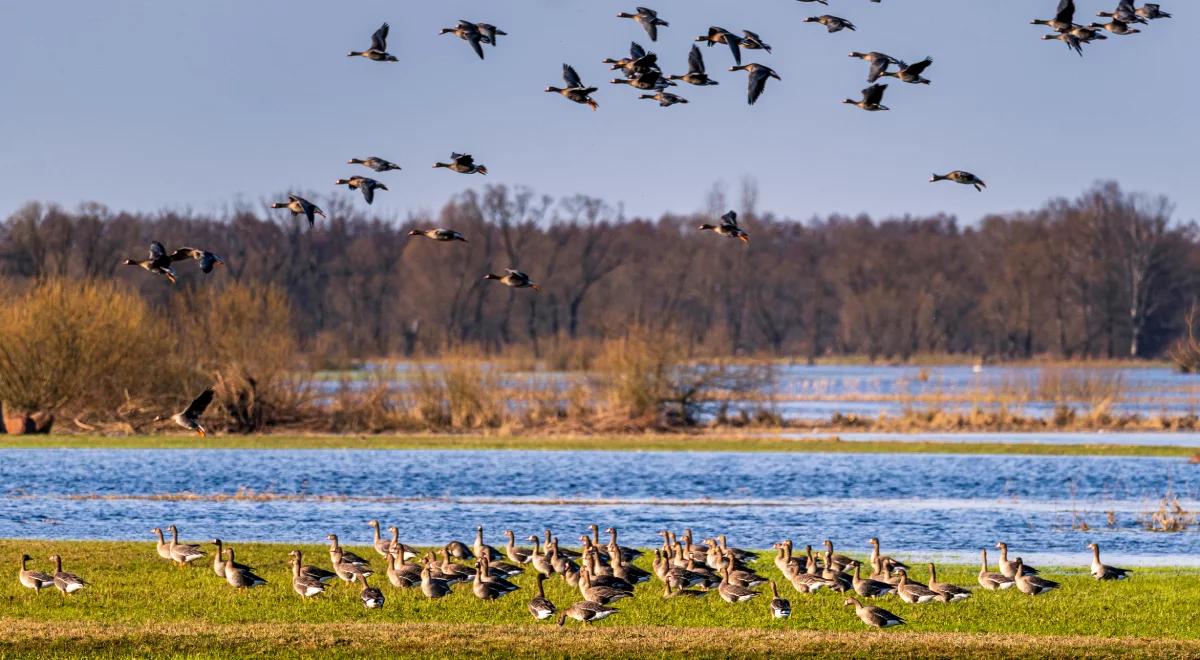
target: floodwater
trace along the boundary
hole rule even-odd
[[[867,537],[879,536],[887,552],[953,561],[976,561],[978,549],[1003,539],[1031,563],[1086,564],[1088,543],[1097,540],[1113,563],[1200,565],[1200,532],[1154,533],[1143,530],[1142,520],[1171,491],[1192,511],[1200,497],[1200,467],[1172,458],[785,453],[559,452],[520,451],[0,449],[0,537],[63,539],[90,538],[152,541],[149,529],[176,522],[189,540],[219,537],[242,541],[319,542],[331,531],[350,544],[368,540],[367,519],[399,526],[402,540],[421,545],[471,539],[475,525],[484,525],[489,541],[501,545],[503,529],[513,529],[522,538],[550,527],[568,544],[591,523],[618,527],[623,545],[653,545],[659,529],[694,529],[699,536],[725,531],[734,545],[763,549],[784,538],[816,544],[829,537],[839,549],[863,553]]]

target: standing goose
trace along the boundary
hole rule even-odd
[[[178,528],[173,524],[167,527],[172,536],[170,547],[171,558],[177,565],[181,567],[185,566],[191,562],[197,560],[206,556],[199,546],[188,544],[182,544],[178,542]],[[161,530],[159,534],[161,538]]]
[[[721,598],[727,602],[732,603],[744,602],[750,600],[759,595],[757,591],[735,584],[730,581],[730,570],[727,565],[722,574],[722,579],[718,587],[718,592]]]
[[[741,47],[752,50],[764,50],[769,53],[772,51],[771,46],[764,41],[758,34],[749,30],[742,30],[742,36]]]
[[[1000,550],[1000,557],[998,563],[1001,573],[1010,578],[1015,577],[1018,571],[1016,561],[1009,561],[1008,556],[1008,545],[1004,542],[997,542],[995,547]],[[1020,570],[1025,573],[1037,575],[1040,572],[1031,566],[1023,566]]]
[[[508,539],[504,549],[506,557],[515,564],[521,564],[530,563],[532,552],[529,548],[518,548],[515,544],[515,533],[511,530],[506,530],[505,534]]]
[[[40,571],[27,569],[26,563],[33,559],[27,554],[22,554],[20,561],[20,567],[18,575],[19,584],[27,588],[33,589],[38,592],[42,589],[54,585],[55,581],[52,575]]]
[[[838,17],[826,14],[827,15],[816,16],[805,18],[803,22],[810,23],[820,23],[826,27],[828,33],[840,32],[844,29],[848,29],[852,31],[856,31],[856,27],[848,20]]]
[[[389,25],[385,22],[382,26],[373,33],[371,39],[371,47],[364,51],[352,51],[348,53],[348,57],[355,57],[360,56],[374,61],[395,62],[399,61],[396,57],[386,52],[386,42],[389,30]]]
[[[1037,575],[1032,574],[1023,570],[1022,560],[1018,557],[1014,563],[1015,574],[1013,578],[1019,591],[1028,595],[1039,595],[1050,591],[1059,588],[1060,584],[1054,581],[1042,578]]]
[[[301,574],[306,577],[316,580],[322,584],[326,584],[337,578],[336,573],[311,565],[307,565],[303,564],[303,555],[301,551],[297,549],[290,552],[289,556],[295,559],[300,568]]]
[[[715,44],[725,44],[729,46],[736,64],[741,66],[741,52],[740,50],[741,38],[722,28],[715,26],[709,28],[707,35],[699,36],[695,38],[695,42],[706,42],[709,47]]]
[[[465,243],[468,242],[464,235],[457,231],[443,228],[436,228],[434,229],[422,230],[414,229],[409,232],[408,236],[422,236],[440,242],[461,241]]]
[[[485,58],[481,44],[485,38],[476,25],[467,21],[460,20],[455,28],[441,28],[439,35],[452,34],[469,43],[471,47],[481,60]]]
[[[594,111],[598,109],[598,103],[589,96],[599,90],[595,87],[587,87],[583,85],[576,70],[564,62],[563,67],[563,77],[566,87],[547,86],[545,91],[551,93],[557,93],[571,101],[579,104],[586,105]]]
[[[693,44],[689,52],[688,61],[688,73],[682,76],[674,75],[668,77],[669,80],[680,80],[689,84],[697,86],[710,86],[720,84],[707,76],[702,54],[698,47]]]
[[[891,593],[895,593],[896,587],[888,583],[868,578],[865,579],[860,577],[861,566],[855,566],[852,578],[852,587],[855,592],[864,597],[876,597],[885,595]]]
[[[1120,580],[1127,579],[1132,571],[1128,569],[1118,568],[1106,565],[1101,562],[1098,544],[1092,543],[1087,546],[1093,553],[1093,557],[1090,566],[1090,572],[1093,577],[1098,580]]]
[[[749,235],[738,225],[736,212],[731,210],[721,217],[721,225],[715,225],[706,223],[698,226],[698,230],[712,231],[720,235],[732,238],[737,238],[745,243],[749,243]]]
[[[441,579],[433,578],[430,567],[427,563],[421,570],[420,579],[420,587],[423,594],[430,599],[436,599],[441,598],[449,594],[451,590],[448,582]]]
[[[970,590],[959,586],[947,583],[941,583],[937,581],[936,569],[933,563],[928,563],[929,576],[928,589],[938,594],[938,595],[943,602],[955,602],[969,598],[971,594]]]
[[[863,604],[855,598],[851,597],[846,599],[844,603],[845,606],[853,605],[859,619],[869,626],[880,628],[885,628],[905,624],[905,621],[900,617],[886,610],[879,607]]]
[[[353,552],[341,548],[337,535],[330,533],[326,538],[330,543],[329,551],[332,559],[335,550],[339,552],[343,562],[355,565],[369,568],[369,562],[365,559]]]
[[[500,275],[489,273],[482,278],[485,280],[496,280],[509,287],[514,288],[531,288],[540,294],[541,290],[541,286],[531,281],[528,275],[520,271],[512,269],[505,269],[506,274]]]
[[[216,266],[224,266],[225,262],[221,257],[209,251],[197,248],[187,247],[182,247],[177,249],[169,255],[172,262],[188,260],[194,260],[199,263],[201,271],[206,274],[211,273]]]
[[[555,607],[551,601],[545,597],[543,584],[546,579],[545,575],[539,573],[536,577],[536,595],[528,602],[528,609],[536,620],[544,620],[552,617],[557,611]]]
[[[404,559],[410,559],[419,556],[419,552],[416,548],[400,542],[398,530],[397,526],[389,526],[388,530],[391,536],[388,545],[388,553],[398,553]]]
[[[879,538],[873,537],[867,541],[872,547],[869,562],[873,567],[881,560],[889,560],[893,566],[908,569],[907,565],[892,558],[881,554]]]
[[[150,246],[148,259],[142,260],[125,259],[121,264],[132,266],[138,266],[149,272],[164,276],[172,284],[176,282],[178,276],[172,267],[173,261],[159,241],[153,241]]]
[[[765,89],[766,81],[770,78],[774,78],[778,80],[783,80],[772,68],[756,63],[749,64],[730,67],[730,71],[746,70],[749,74],[748,81],[748,94],[747,99],[749,105],[754,105]]]
[[[336,574],[342,581],[350,583],[363,580],[373,574],[372,570],[364,564],[360,564],[354,563],[346,559],[346,552],[339,546],[331,549],[330,552],[331,563]]]
[[[985,182],[975,175],[969,172],[960,170],[955,170],[943,175],[937,174],[931,174],[930,182],[936,182],[946,180],[961,184],[974,186],[978,191],[982,192],[987,186]]]
[[[776,583],[771,580],[772,599],[770,602],[770,609],[772,614],[772,618],[777,619],[786,619],[790,617],[791,611],[791,605],[789,601],[780,597]]]
[[[170,416],[170,420],[180,427],[196,432],[199,437],[206,437],[207,429],[200,423],[200,419],[211,402],[214,396],[214,390],[210,387],[193,399],[186,409]]]
[[[601,620],[619,611],[616,609],[600,603],[585,600],[580,602],[575,603],[560,614],[557,622],[559,626],[563,626],[567,617],[583,623],[590,623]]]
[[[319,215],[323,218],[327,218],[326,214],[316,205],[301,197],[293,194],[288,194],[289,202],[276,202],[271,204],[272,209],[286,208],[290,211],[293,217],[300,215],[304,215],[309,223],[310,229],[315,223],[315,216]]]
[[[903,601],[910,604],[922,604],[930,602],[937,599],[939,595],[927,587],[908,581],[907,576],[907,572],[903,569],[898,569],[900,576],[900,582],[896,587],[896,592]]]
[[[985,589],[994,591],[1008,589],[1015,585],[1012,578],[999,573],[989,571],[988,567],[987,548],[981,549],[981,565],[977,580],[981,587]]]
[[[653,42],[657,41],[658,31],[658,27],[669,27],[669,23],[659,18],[656,11],[645,7],[636,7],[636,13],[620,12],[616,17],[632,19],[641,25]]]
[[[880,72],[879,76],[887,76],[894,77],[904,82],[914,84],[930,84],[930,81],[921,75],[933,62],[932,57],[926,57],[925,59],[913,64],[909,64],[902,62],[898,65],[898,70],[894,71],[886,71]]]
[[[348,178],[337,179],[334,185],[347,185],[351,190],[356,189],[360,190],[364,198],[369,205],[373,203],[374,195],[374,191],[377,189],[388,191],[388,187],[384,184],[376,180],[366,177],[356,175]]]
[[[527,540],[531,541],[534,545],[529,554],[529,562],[538,574],[544,576],[548,576],[558,572],[547,555],[541,552],[539,538],[535,535],[530,535]]]
[[[475,174],[488,175],[488,168],[483,165],[478,165],[474,162],[472,154],[451,153],[451,162],[447,163],[437,162],[433,165],[433,168],[447,168],[454,172],[462,174]]]
[[[610,587],[593,584],[591,571],[585,566],[580,571],[579,590],[584,599],[606,605],[610,602],[633,596],[632,592],[615,589]]]
[[[501,552],[494,547],[484,543],[483,538],[484,533],[482,525],[476,527],[475,538],[472,547],[473,554],[478,558],[484,558],[490,561],[498,561],[502,556]]]
[[[847,568],[859,563],[849,556],[838,554],[834,554],[833,545],[831,539],[827,539],[822,542],[826,550],[826,568],[831,568],[838,571],[843,571]]]
[[[219,577],[224,578],[225,576],[226,560],[224,559],[223,542],[220,538],[215,538],[210,541],[216,548],[216,553],[213,558],[212,567],[214,573]],[[235,563],[235,569],[253,571],[253,568],[239,563]]]
[[[310,598],[325,592],[325,583],[320,580],[308,575],[303,572],[298,550],[295,550],[290,553],[289,563],[292,570],[292,587],[295,592],[303,598]]]
[[[383,592],[379,588],[370,586],[368,583],[366,576],[362,577],[362,589],[360,593],[360,599],[366,609],[380,609],[384,607],[385,599]]]
[[[421,569],[419,565],[410,563],[401,551],[393,551],[386,560],[386,574],[390,583],[397,588],[407,588],[419,585]]]
[[[1074,16],[1076,9],[1074,0],[1060,0],[1054,19],[1035,19],[1030,22],[1034,25],[1044,25],[1059,33],[1069,32],[1074,25]]]
[[[511,590],[505,588],[499,584],[494,582],[484,580],[483,575],[486,570],[486,559],[481,558],[476,560],[476,571],[472,579],[472,591],[477,598],[484,600],[495,600],[506,594]]]
[[[858,102],[848,98],[843,100],[844,104],[853,105],[861,109],[872,112],[879,111],[889,111],[889,107],[882,105],[882,100],[888,85],[876,83],[861,91],[862,97]]]
[[[235,561],[235,549],[231,546],[227,547],[229,557],[224,570],[226,582],[237,590],[248,589],[268,584],[266,580],[255,574],[250,570],[243,568],[238,568],[239,564]]]
[[[391,552],[391,541],[382,537],[381,532],[381,526],[378,520],[368,520],[368,526],[372,528],[373,532],[373,547],[378,554],[383,557],[388,557]]]
[[[56,554],[49,557],[49,560],[53,562],[55,566],[55,571],[53,575],[53,582],[55,587],[63,594],[69,594],[74,593],[88,586],[87,582],[79,576],[73,573],[62,571],[62,558]]]
[[[361,164],[371,169],[376,172],[383,172],[403,169],[398,165],[385,159],[375,156],[371,156],[365,159],[352,158],[347,161],[348,164]]]

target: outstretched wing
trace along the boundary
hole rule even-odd
[[[171,253],[169,258],[172,262],[199,258],[203,252],[199,249],[188,247],[181,247]]]
[[[379,29],[374,32],[371,39],[372,43],[371,48],[382,52],[386,50],[386,42],[389,30],[389,24],[385,22]]]
[[[183,413],[184,417],[198,417],[203,414],[214,398],[214,390],[210,387],[203,392],[192,401]]]
[[[631,59],[636,60],[641,58],[646,55],[646,51],[641,45],[636,42],[631,42],[630,51]]]
[[[688,59],[689,73],[705,73],[705,66],[702,54],[698,47],[693,44],[689,53]]]
[[[657,41],[658,32],[657,25],[652,17],[650,18],[639,18],[638,21],[643,27],[652,41]]]
[[[219,263],[224,263],[223,259],[213,253],[204,251],[199,259],[201,271],[207,274],[212,272],[214,267]]]
[[[886,72],[889,62],[887,59],[876,59],[871,65],[867,81],[873,83],[878,80],[881,75]]]
[[[736,36],[726,32],[725,35],[725,40],[733,55],[735,62],[738,66],[741,66],[740,38],[736,37]]]
[[[152,241],[149,251],[151,260],[156,260],[166,256],[166,251],[164,246],[159,241]]]
[[[485,58],[481,43],[481,36],[477,31],[468,35],[468,41],[474,51],[481,60]]]
[[[1058,7],[1057,7],[1055,19],[1057,21],[1069,24],[1073,22],[1074,15],[1076,10],[1074,0],[1060,0]]]
[[[369,205],[373,203],[374,191],[374,187],[364,181],[359,187],[366,201]]]
[[[908,66],[905,70],[907,73],[918,76],[924,71],[933,63],[933,59],[930,56],[921,61]]]
[[[765,88],[766,81],[770,74],[763,69],[755,69],[750,74],[748,80],[748,102],[752,105],[758,100]]]
[[[734,227],[738,227],[737,218],[737,213],[731,210],[721,217],[722,221],[726,224]]]
[[[579,76],[575,69],[571,66],[564,63],[563,66],[563,79],[568,88],[575,88],[582,87],[583,85]]]
[[[474,166],[473,156],[469,154],[452,154],[452,157],[455,162],[465,167],[469,168]]]
[[[884,92],[887,88],[887,84],[876,84],[862,90],[864,102],[870,105],[878,105],[882,100]]]

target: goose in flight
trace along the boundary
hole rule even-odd
[[[563,63],[563,77],[566,87],[547,86],[545,92],[557,93],[571,101],[588,106],[594,111],[598,109],[598,103],[589,96],[598,90],[598,88],[584,86],[580,79],[578,74],[572,66]]]
[[[688,73],[684,75],[675,75],[669,76],[669,80],[680,80],[689,84],[697,86],[710,86],[720,84],[707,76],[702,54],[697,46],[693,44],[689,53],[688,60]]]
[[[464,20],[460,20],[455,28],[441,28],[439,35],[452,34],[469,43],[474,51],[480,59],[485,59],[484,52],[481,45],[486,38],[477,25]]]
[[[138,266],[149,272],[164,276],[172,284],[176,282],[177,275],[172,266],[173,261],[159,241],[153,241],[150,246],[148,259],[142,260],[125,259],[122,265]]]
[[[292,213],[293,217],[299,215],[304,215],[308,221],[311,228],[314,224],[316,215],[326,218],[325,213],[316,205],[301,197],[293,194],[288,194],[289,202],[276,202],[271,205],[272,209],[286,208]]]
[[[437,162],[433,165],[433,168],[446,168],[457,173],[464,174],[476,174],[487,175],[488,171],[487,167],[483,165],[474,163],[473,157],[469,154],[451,153],[451,162],[447,163]]]
[[[483,280],[496,280],[508,287],[513,288],[531,288],[540,293],[542,289],[539,285],[531,281],[530,277],[526,274],[520,271],[512,269],[505,269],[505,275],[500,275],[489,273],[484,276]]]
[[[386,185],[376,180],[367,177],[357,176],[335,180],[335,185],[346,185],[351,189],[357,189],[361,191],[365,200],[369,205],[373,203],[375,189],[388,190]]]
[[[652,41],[657,41],[658,31],[658,27],[668,27],[669,23],[659,18],[656,11],[645,7],[636,7],[636,13],[620,12],[616,17],[633,19],[642,26]]]
[[[891,109],[881,104],[883,96],[888,86],[885,84],[874,84],[867,88],[862,90],[862,98],[858,102],[851,99],[844,99],[842,103],[853,105],[867,111],[887,111]]]
[[[751,63],[746,65],[731,67],[730,71],[746,70],[749,74],[748,81],[748,104],[754,105],[765,89],[767,79],[774,78],[778,80],[782,80],[780,76],[771,68],[757,63]]]
[[[386,52],[386,42],[389,30],[389,24],[385,22],[381,27],[372,34],[370,48],[363,51],[352,51],[348,53],[348,57],[355,57],[360,56],[374,61],[397,62],[398,58]]]
[[[185,410],[172,415],[168,418],[177,425],[188,430],[194,431],[201,437],[206,437],[207,429],[200,423],[200,419],[214,398],[214,390],[210,387],[205,390],[192,401]]]
[[[726,237],[738,239],[745,243],[749,243],[749,235],[738,225],[736,212],[731,210],[721,217],[721,224],[717,225],[706,223],[698,226],[698,230],[710,231]]]
[[[987,186],[985,182],[976,175],[966,171],[956,170],[943,175],[935,174],[931,175],[930,182],[936,182],[946,180],[961,184],[974,186],[978,191],[982,192]]]

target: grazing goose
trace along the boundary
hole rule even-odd
[[[921,75],[933,62],[932,57],[926,57],[925,59],[913,64],[909,64],[902,62],[898,65],[898,70],[894,71],[883,71],[878,75],[894,77],[904,82],[912,84],[930,84],[930,81]]]
[[[709,28],[707,35],[699,36],[695,38],[695,42],[705,42],[710,47],[715,44],[724,44],[728,45],[732,53],[736,65],[741,65],[741,53],[740,46],[742,39],[723,28],[713,26]]]
[[[689,52],[688,61],[688,73],[684,75],[673,75],[668,77],[669,80],[679,80],[695,86],[710,86],[720,84],[707,76],[702,54],[698,47],[693,44]]]
[[[1111,12],[1098,12],[1096,16],[1110,18],[1127,24],[1132,23],[1141,23],[1146,25],[1147,21],[1140,17],[1134,7],[1134,0],[1119,0],[1117,8]]]
[[[496,280],[511,288],[531,288],[536,292],[541,293],[541,286],[531,281],[528,275],[520,271],[512,269],[505,269],[506,274],[500,275],[489,273],[482,278],[485,280]]]
[[[560,614],[557,622],[559,626],[563,626],[567,617],[583,623],[590,623],[601,620],[619,611],[617,609],[592,601],[586,600],[575,603]]]
[[[558,611],[550,600],[545,596],[543,584],[546,579],[545,575],[539,573],[536,577],[536,595],[530,599],[527,608],[537,621],[544,620],[550,618]]]
[[[488,168],[483,165],[475,163],[471,154],[451,153],[451,162],[447,163],[437,162],[433,165],[433,168],[447,168],[454,172],[462,174],[475,174],[488,175]]]
[[[981,550],[981,565],[977,580],[981,587],[987,590],[1001,590],[1011,588],[1014,584],[1014,580],[1010,577],[1003,575],[1002,573],[990,572],[988,566],[987,550],[985,548]]]
[[[335,185],[347,185],[351,190],[356,189],[360,190],[364,198],[369,205],[373,203],[374,195],[374,191],[377,189],[388,191],[388,187],[384,184],[376,180],[370,178],[355,175],[348,178],[338,179],[335,181]]]
[[[170,549],[171,558],[177,565],[181,567],[185,566],[191,562],[197,560],[206,556],[199,546],[188,544],[182,544],[178,542],[178,528],[173,524],[168,527],[168,531],[172,534],[172,539],[169,545]],[[157,531],[161,539],[161,529]]]
[[[888,85],[876,83],[861,91],[862,97],[858,102],[848,98],[843,100],[843,103],[853,105],[861,109],[872,112],[879,111],[889,111],[889,107],[882,105],[882,100]]]
[[[480,59],[484,59],[485,57],[481,44],[485,40],[485,36],[481,33],[477,25],[460,19],[456,27],[450,28],[441,28],[439,35],[452,34],[469,43],[471,47]]]
[[[407,234],[410,236],[422,236],[440,242],[460,241],[467,243],[467,239],[458,231],[442,228],[436,228],[432,229],[424,230],[413,229]]]
[[[736,212],[731,210],[721,217],[721,225],[715,225],[706,223],[698,226],[698,229],[706,231],[712,231],[720,235],[732,238],[737,238],[745,243],[749,243],[749,235],[738,225]]]
[[[1008,545],[1004,542],[997,542],[995,547],[1000,550],[1000,557],[998,563],[1000,572],[1007,577],[1014,578],[1017,573],[1017,561],[1009,561],[1008,556]],[[1022,571],[1026,573],[1035,575],[1040,572],[1031,566],[1023,566]]]
[[[149,272],[164,276],[172,284],[176,282],[178,276],[172,267],[172,260],[161,243],[157,241],[153,241],[150,246],[149,253],[149,259],[141,260],[125,259],[121,264],[140,267]]]
[[[905,624],[906,622],[900,617],[880,607],[863,604],[855,598],[851,597],[846,599],[844,603],[845,606],[853,605],[859,619],[869,626],[880,628],[885,628]]]
[[[1128,23],[1114,18],[1107,23],[1092,23],[1089,27],[1096,28],[1101,28],[1115,35],[1123,36],[1140,33],[1141,30],[1134,28],[1130,28]]]
[[[722,573],[722,579],[718,587],[718,592],[721,598],[727,602],[732,603],[744,602],[750,600],[759,595],[758,592],[746,587],[733,583],[730,579],[730,570],[727,566]]]
[[[752,50],[764,50],[769,53],[772,51],[771,46],[764,41],[759,35],[754,32],[747,30],[743,30],[742,33],[741,47]]]
[[[891,593],[895,593],[896,587],[889,583],[869,578],[864,579],[860,577],[861,566],[855,566],[852,576],[852,587],[855,592],[861,596],[866,597],[876,597],[885,595]]]
[[[1159,4],[1149,3],[1145,3],[1143,7],[1138,8],[1136,11],[1136,15],[1144,19],[1149,19],[1151,20],[1167,18],[1172,18],[1172,14],[1161,11]]]
[[[474,25],[479,32],[483,42],[487,43],[494,47],[497,47],[497,36],[507,36],[507,32],[504,31],[491,24],[484,22],[479,22]]]
[[[676,104],[687,104],[688,100],[680,96],[660,90],[655,94],[643,94],[638,98],[653,100],[657,101],[660,107],[669,107]]]
[[[1060,584],[1054,581],[1042,578],[1037,575],[1024,571],[1021,558],[1018,557],[1014,563],[1015,574],[1013,578],[1016,584],[1017,589],[1023,593],[1030,595],[1039,595],[1050,591],[1059,588]]]
[[[87,582],[79,576],[73,573],[62,571],[62,557],[56,554],[49,557],[49,560],[53,562],[55,566],[55,571],[53,574],[53,585],[63,594],[69,594],[74,593],[88,586]]]
[[[304,574],[298,550],[294,550],[290,554],[289,562],[292,570],[292,587],[295,592],[303,598],[310,598],[325,592],[325,583],[318,579]]]
[[[385,598],[383,592],[378,588],[370,586],[365,575],[361,578],[362,584],[362,589],[360,593],[360,599],[366,609],[382,609],[385,603]]]
[[[211,402],[214,396],[214,389],[209,387],[189,403],[186,409],[169,417],[172,422],[181,427],[195,432],[201,437],[206,437],[207,429],[200,423],[200,419]],[[162,417],[155,417],[156,422]]]
[[[190,247],[182,247],[177,249],[169,255],[172,262],[188,260],[194,260],[199,263],[201,271],[207,274],[212,272],[216,266],[224,266],[225,262],[221,257],[209,251]]]
[[[652,41],[657,41],[658,31],[658,27],[669,27],[669,23],[659,18],[656,11],[645,7],[636,7],[636,13],[620,12],[616,17],[632,19],[642,26]]]
[[[385,22],[381,27],[372,34],[370,48],[364,51],[352,51],[348,53],[349,57],[361,56],[374,61],[395,62],[399,61],[396,57],[386,52],[386,42],[389,30],[389,25]]]
[[[215,538],[210,541],[216,548],[216,553],[213,559],[212,566],[213,571],[218,577],[225,578],[225,573],[226,561],[224,557],[223,542],[220,538]],[[253,571],[252,567],[239,563],[235,563],[235,569]]]
[[[1087,546],[1093,553],[1093,557],[1090,566],[1090,572],[1093,577],[1098,580],[1120,580],[1127,579],[1132,571],[1128,569],[1119,568],[1103,564],[1100,559],[1100,553],[1098,544],[1092,543]]]
[[[736,66],[729,68],[730,71],[746,70],[749,74],[748,81],[748,94],[747,99],[749,105],[754,105],[765,89],[766,81],[770,78],[774,78],[778,80],[783,80],[772,68],[756,63]]]
[[[243,568],[238,568],[239,564],[235,560],[235,549],[231,546],[227,547],[229,557],[224,570],[225,578],[228,584],[238,590],[245,589],[249,589],[260,586],[266,585],[267,581],[250,570]]]
[[[475,555],[467,545],[460,541],[454,540],[444,546],[447,552],[453,557],[459,560],[471,560],[475,559]]]
[[[978,191],[982,192],[987,186],[985,182],[975,175],[969,172],[960,170],[955,170],[943,175],[935,174],[931,175],[930,182],[936,182],[946,180],[961,184],[974,186]]]
[[[927,587],[908,581],[907,576],[907,572],[903,569],[898,569],[900,577],[900,582],[896,587],[896,592],[903,601],[910,604],[922,604],[930,602],[938,598],[938,594]]]
[[[20,561],[20,567],[18,575],[19,583],[23,586],[34,590],[40,592],[41,589],[54,585],[54,576],[48,574],[44,572],[27,569],[26,563],[33,559],[27,554],[22,554]]]
[[[289,202],[276,202],[271,204],[272,209],[286,208],[290,211],[293,217],[304,214],[311,228],[315,223],[315,216],[319,215],[323,218],[327,218],[326,214],[316,205],[301,197],[293,194],[288,194]]]
[[[791,611],[791,605],[789,601],[780,597],[776,583],[771,580],[772,599],[770,602],[770,609],[772,614],[772,618],[777,619],[786,619],[790,617]]]
[[[373,547],[378,554],[383,557],[387,557],[391,552],[391,548],[392,542],[382,537],[381,532],[381,526],[378,520],[373,520],[368,521],[368,526],[372,528],[373,532]]]
[[[809,23],[810,22],[823,24],[826,28],[828,33],[840,32],[844,29],[848,29],[852,31],[856,31],[856,27],[848,20],[838,17],[826,14],[826,15],[817,16],[805,18],[803,22]]]
[[[383,172],[403,169],[398,165],[385,159],[375,156],[371,156],[365,159],[352,158],[346,162],[349,164],[361,164],[371,169],[376,172]]]
[[[547,86],[545,92],[557,93],[571,101],[579,104],[586,105],[594,111],[598,109],[598,103],[589,96],[599,90],[598,88],[584,86],[576,70],[571,65],[563,63],[563,77],[566,87]]]
[[[938,582],[936,573],[936,569],[933,563],[928,563],[929,576],[928,588],[939,595],[940,599],[944,602],[955,602],[969,598],[971,595],[971,590],[951,584]]]
[[[1054,19],[1035,19],[1030,22],[1034,25],[1044,25],[1059,33],[1069,32],[1074,25],[1074,15],[1076,10],[1074,0],[1060,0]]]
[[[434,578],[429,565],[425,565],[421,570],[420,579],[420,587],[423,594],[430,599],[436,599],[444,597],[451,592],[449,583],[445,580]]]
[[[338,577],[336,573],[311,565],[307,565],[303,564],[303,555],[301,551],[297,549],[290,552],[289,557],[294,558],[303,576],[317,581],[323,584],[327,584]]]
[[[489,580],[485,580],[483,575],[486,569],[485,564],[487,560],[481,558],[476,560],[476,571],[472,581],[472,590],[474,595],[478,598],[484,600],[495,600],[510,592],[512,590],[502,587],[500,583],[493,582]]]

